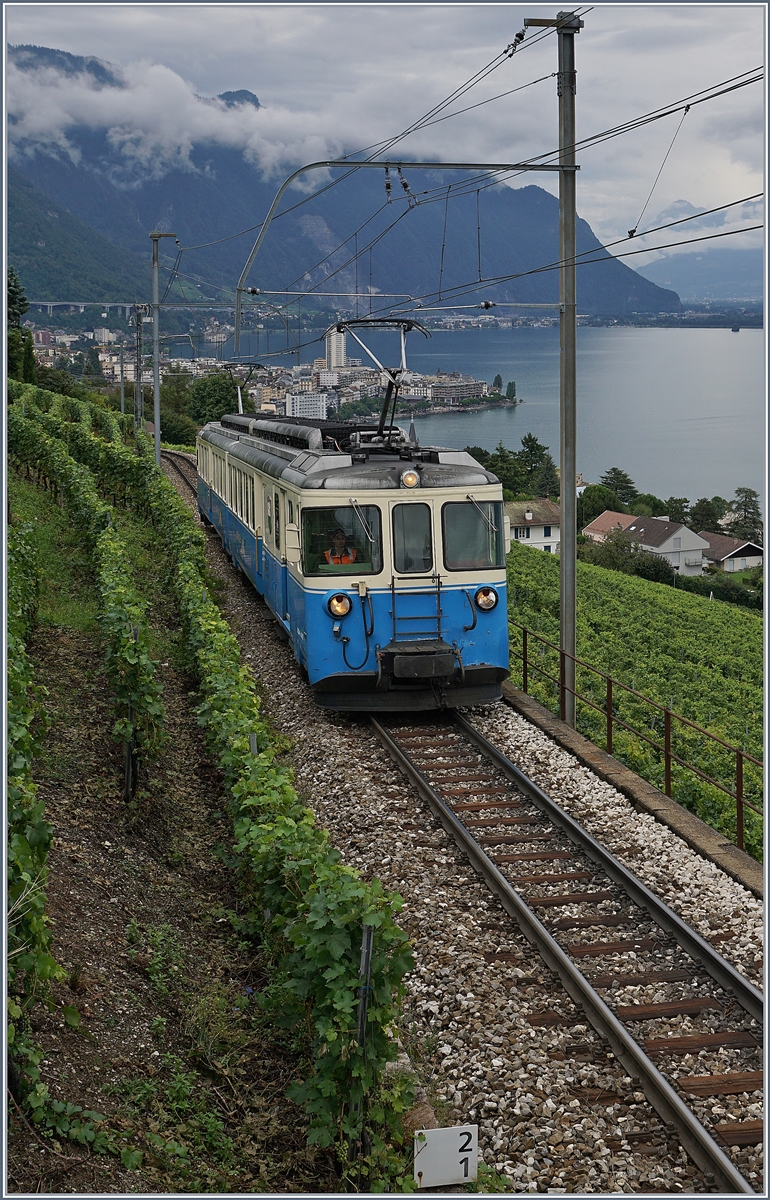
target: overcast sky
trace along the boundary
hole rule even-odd
[[[125,87],[95,89],[88,80],[47,74],[34,80],[10,68],[6,103],[17,119],[12,135],[67,150],[67,127],[77,123],[107,130],[115,146],[161,173],[169,162],[185,162],[191,144],[206,139],[234,146],[278,179],[303,162],[364,147],[403,129],[503,51],[528,16],[553,16],[560,6],[491,4],[199,5],[62,4],[5,5],[7,43],[43,45],[105,60],[120,66]],[[765,40],[765,4],[608,4],[585,11],[585,27],[576,39],[578,139],[618,124],[761,65]],[[706,209],[762,191],[764,148],[763,87],[761,82],[692,109],[685,119],[641,224],[681,198]],[[517,93],[421,131],[398,145],[404,157],[515,161],[557,146],[556,80],[549,78]],[[579,154],[578,209],[601,237],[611,238],[634,226],[681,118],[676,115]],[[464,107],[556,71],[556,37],[529,46],[530,34],[520,49],[454,107]],[[199,99],[242,87],[257,93],[263,109],[228,109]],[[736,247],[762,243],[750,234],[711,244]],[[556,191],[556,179],[540,174],[535,181]]]

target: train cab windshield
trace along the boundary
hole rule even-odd
[[[396,505],[393,510],[393,557],[395,571],[400,574],[431,572],[433,565],[432,536],[432,511],[428,504],[411,502]]]
[[[377,506],[356,504],[326,508],[305,508],[302,513],[303,535],[303,570],[306,575],[377,574],[382,570],[382,539],[380,510]]]
[[[505,566],[503,535],[503,507],[500,501],[477,501],[469,499],[465,502],[451,502],[444,504],[442,512],[445,566],[449,570],[479,570]]]

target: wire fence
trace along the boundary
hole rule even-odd
[[[604,742],[606,749],[641,775],[761,861],[763,825],[763,761],[743,748],[734,745],[660,703],[644,695],[518,623],[511,622],[511,630],[521,631],[519,645],[512,644],[511,656],[521,664],[522,690],[538,699],[565,719],[567,694],[575,695],[577,726],[594,743]],[[574,660],[576,679],[574,690],[566,685],[566,659]]]

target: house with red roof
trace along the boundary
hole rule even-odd
[[[700,575],[703,571],[704,552],[710,547],[704,536],[695,533],[684,525],[662,518],[615,513],[606,509],[601,515],[583,529],[583,534],[601,542],[613,529],[622,528],[631,540],[643,549],[666,558],[673,568],[682,575]]]

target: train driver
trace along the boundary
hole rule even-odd
[[[342,527],[337,527],[332,531],[331,538],[332,546],[324,552],[326,563],[332,565],[342,565],[355,563],[357,554],[356,547],[347,545],[347,535]]]

